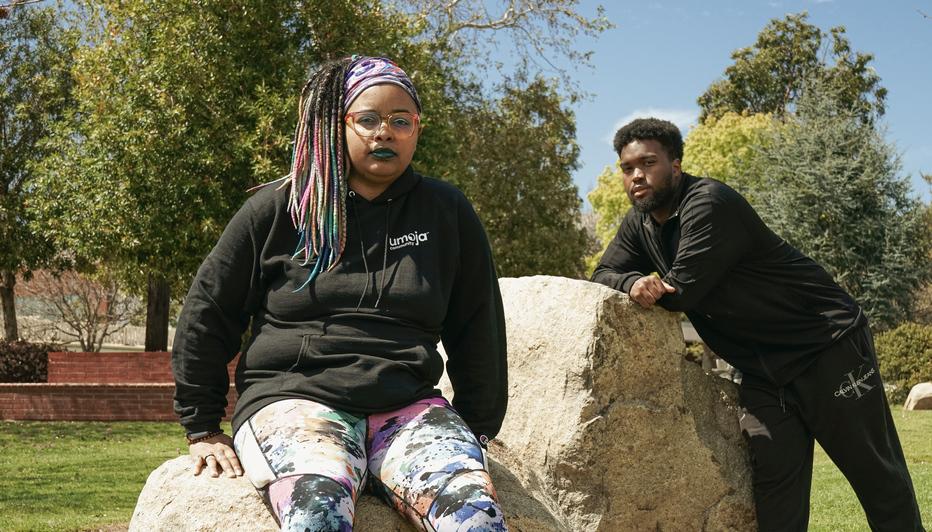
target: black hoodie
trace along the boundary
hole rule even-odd
[[[685,312],[703,340],[717,354],[742,371],[781,385],[795,377],[813,361],[815,356],[855,327],[867,323],[857,303],[839,286],[823,268],[771,231],[741,195],[720,181],[683,174],[675,199],[676,210],[664,224],[657,224],[649,214],[630,209],[592,276],[592,280],[628,293],[636,279],[657,271],[664,281],[676,288],[676,292],[662,296],[657,303],[667,310]]]
[[[233,431],[264,405],[287,398],[307,398],[347,412],[363,414],[393,410],[440,392],[434,389],[445,368],[436,346],[441,339],[448,357],[447,370],[454,389],[453,406],[476,434],[494,438],[502,424],[507,400],[506,342],[501,298],[487,237],[475,212],[463,194],[450,184],[418,175],[409,167],[384,193],[370,202],[350,191],[347,200],[347,229],[345,251],[339,263],[303,288],[311,269],[292,258],[299,240],[286,207],[288,191],[267,187],[251,197],[229,223],[216,246],[204,261],[185,300],[173,346],[172,365],[176,382],[175,409],[188,433],[218,429],[229,384],[225,366],[240,349],[240,338],[252,318],[251,337],[237,365],[235,382],[239,396],[233,418]]]

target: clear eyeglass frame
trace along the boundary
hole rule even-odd
[[[387,115],[381,115],[373,111],[360,111],[356,112],[346,113],[345,121],[357,135],[368,138],[377,135],[385,127],[391,130],[396,137],[400,139],[410,138],[418,128],[420,121],[420,115],[416,113],[404,112],[398,112]]]

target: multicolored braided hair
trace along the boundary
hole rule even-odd
[[[302,289],[322,272],[332,269],[339,261],[345,249],[347,218],[346,208],[347,184],[350,165],[345,147],[345,112],[354,99],[366,89],[377,84],[388,83],[400,86],[410,94],[420,111],[420,102],[413,84],[405,72],[389,59],[383,58],[354,56],[325,63],[314,71],[303,88],[298,107],[298,118],[293,145],[291,171],[280,179],[262,186],[281,182],[279,189],[289,188],[288,212],[299,235],[299,241],[293,258],[301,260],[303,266],[314,264],[309,277],[298,290]]]

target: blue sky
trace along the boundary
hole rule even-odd
[[[930,199],[929,189],[918,173],[932,173],[932,18],[924,18],[920,11],[932,16],[932,0],[899,1],[825,0],[678,1],[602,2],[583,0],[579,11],[591,16],[600,2],[616,27],[595,39],[579,39],[578,49],[593,50],[592,68],[575,71],[580,86],[593,96],[573,106],[577,120],[577,135],[581,150],[581,167],[573,176],[582,197],[594,187],[599,172],[616,161],[610,142],[616,128],[637,116],[656,116],[676,122],[686,133],[698,115],[697,97],[731,65],[731,51],[751,44],[769,20],[808,10],[810,22],[825,31],[834,26],[844,25],[853,50],[875,54],[873,64],[888,92],[884,121],[888,138],[902,155],[903,175],[911,174],[912,189],[928,203]]]

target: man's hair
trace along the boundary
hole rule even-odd
[[[633,141],[654,140],[660,143],[667,153],[671,160],[678,159],[682,160],[683,154],[683,140],[678,127],[671,122],[654,118],[640,118],[632,121],[620,128],[614,136],[614,150],[619,154],[626,145]]]

